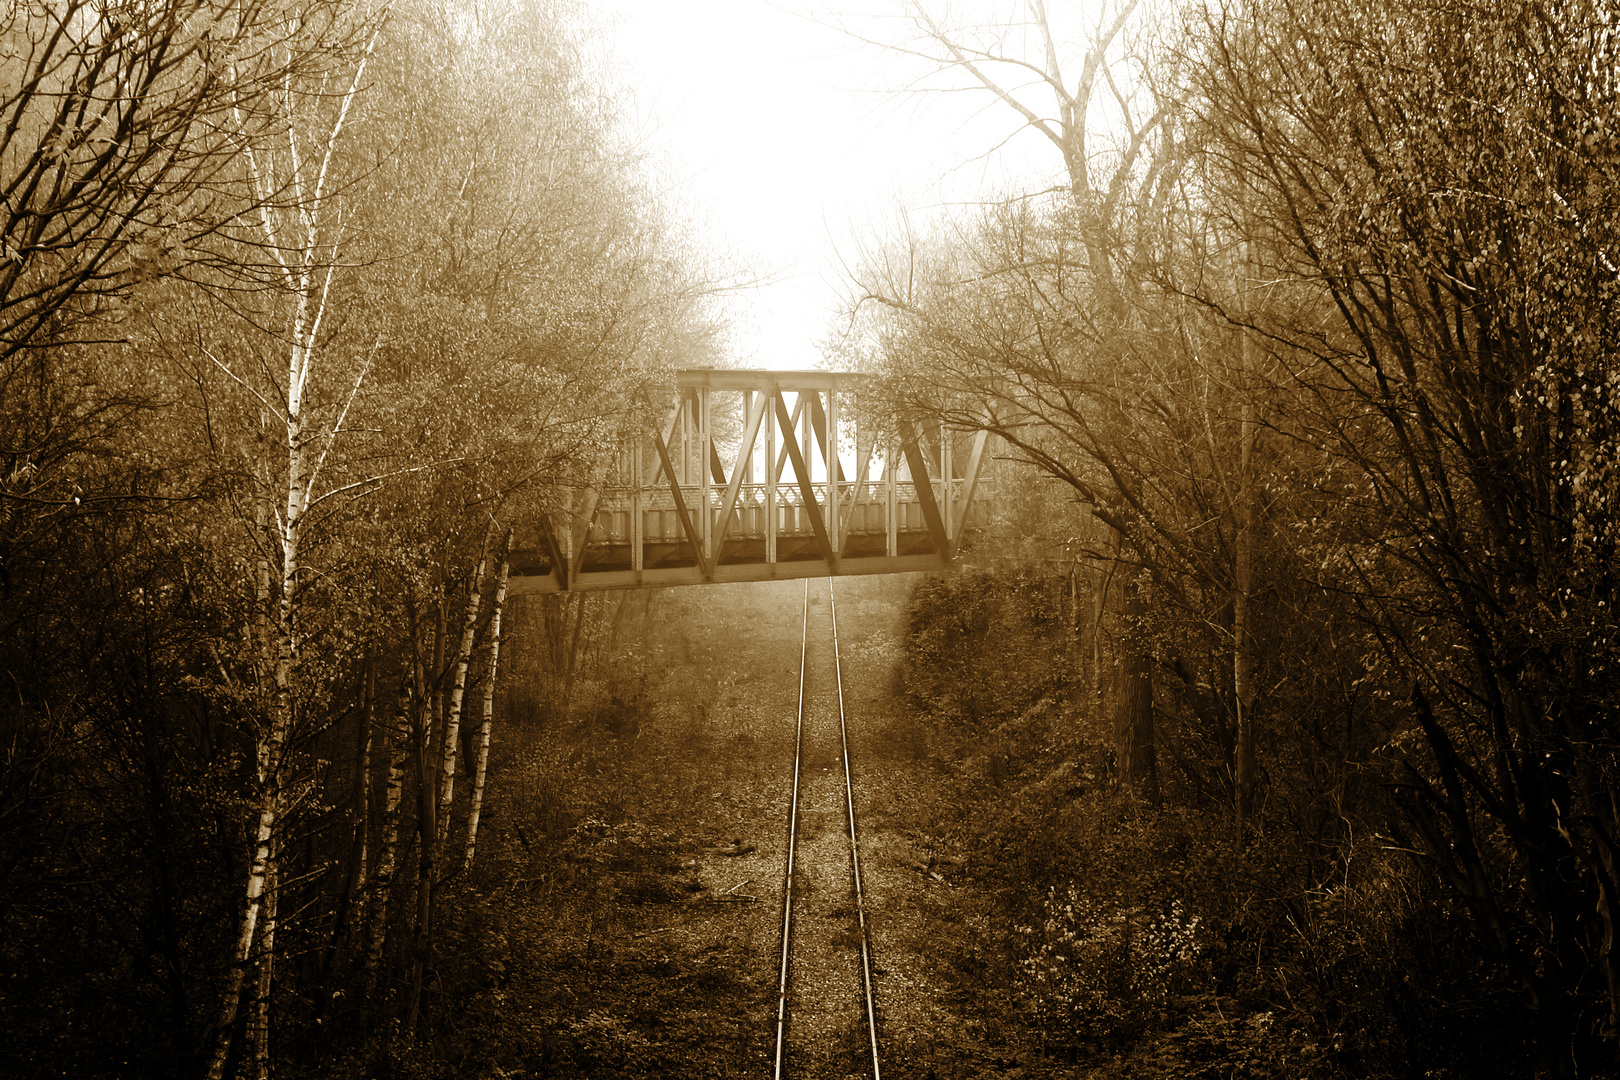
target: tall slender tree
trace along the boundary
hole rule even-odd
[[[245,976],[257,944],[260,972],[259,1014],[249,1029],[261,1035],[254,1057],[258,1071],[268,1072],[268,1000],[274,962],[275,858],[299,765],[296,760],[295,729],[313,694],[302,647],[310,516],[324,501],[357,485],[323,486],[325,469],[370,365],[346,372],[347,385],[333,394],[334,365],[326,322],[345,229],[333,189],[343,180],[333,172],[338,149],[360,92],[380,28],[364,13],[339,11],[325,17],[349,23],[337,36],[348,46],[331,50],[319,80],[285,82],[278,101],[284,146],[243,144],[247,178],[258,198],[237,242],[262,253],[267,281],[257,296],[265,322],[250,323],[242,354],[206,355],[250,401],[244,415],[258,414],[260,459],[253,470],[260,486],[251,501],[253,520],[245,523],[257,549],[252,663],[260,681],[255,693],[262,709],[255,731],[256,784],[250,858],[240,930],[221,998],[217,1043],[209,1069],[210,1080],[223,1076]],[[277,351],[283,353],[280,371],[273,363]]]

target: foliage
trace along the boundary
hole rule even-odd
[[[116,342],[124,306],[142,282],[207,260],[210,238],[248,207],[261,206],[281,193],[237,191],[231,177],[237,155],[263,148],[275,130],[273,100],[284,86],[318,68],[342,42],[331,5],[282,2],[219,3],[212,0],[167,0],[158,4],[24,1],[8,5],[0,21],[0,81],[7,124],[0,138],[0,190],[6,192],[0,277],[0,360],[8,372],[21,351],[67,342]]]
[[[9,5],[1,22],[7,89],[5,258],[0,287],[0,726],[9,754],[0,765],[0,908],[10,916],[0,1000],[6,1075],[155,1076],[316,1072],[349,1057],[410,1067],[455,1001],[436,988],[433,956],[488,951],[457,858],[472,813],[482,692],[496,677],[490,610],[506,530],[533,530],[538,511],[564,504],[673,357],[697,355],[713,338],[692,241],[659,203],[599,75],[583,58],[584,15],[568,5],[186,3]]]
[[[1004,631],[942,651],[960,627],[957,607],[937,604],[941,582],[919,582],[905,649],[906,684],[929,691],[912,699],[954,803],[948,812],[928,811],[917,822],[947,850],[973,853],[961,874],[957,916],[973,924],[973,903],[990,905],[979,930],[956,934],[965,1016],[1007,1017],[1005,1000],[1018,999],[1020,1028],[1005,1035],[1029,1055],[1146,1075],[1395,1076],[1418,1070],[1458,1076],[1528,1066],[1529,1050],[1516,1023],[1510,973],[1485,951],[1464,913],[1367,824],[1388,808],[1366,767],[1340,778],[1338,829],[1324,829],[1295,814],[1294,778],[1279,765],[1255,835],[1237,844],[1230,817],[1204,809],[1190,788],[1170,785],[1158,810],[1113,786],[1107,724],[1098,725],[1092,699],[1022,698],[1049,684],[1043,667],[1013,668],[1008,691],[966,727],[952,704],[978,687],[980,667],[1007,667],[1002,640],[1030,648]],[[1278,728],[1267,742],[1280,761],[1311,746],[1309,729]],[[1020,579],[959,577],[981,595],[1006,597]],[[1066,629],[1047,626],[1046,655],[1066,655]]]
[[[1277,881],[1314,979],[1342,985],[1321,959],[1348,926],[1308,930],[1327,881],[1386,847],[1413,860],[1367,885],[1365,914],[1416,958],[1425,992],[1470,1019],[1448,1030],[1461,1057],[1471,1036],[1540,1076],[1606,1072],[1615,1062],[1615,774],[1609,376],[1617,323],[1614,10],[1580,0],[1356,6],[1332,0],[1196,6],[1158,45],[1112,55],[1112,23],[1098,22],[1085,65],[1063,81],[1041,4],[986,29],[908,10],[931,47],[902,50],[973,86],[1063,149],[1074,144],[1097,72],[1121,71],[1115,102],[1146,101],[1116,152],[1062,158],[1066,187],[1016,193],[869,257],[858,273],[856,315],[901,408],[966,431],[988,426],[1024,461],[1075,491],[1111,529],[1076,547],[1092,596],[1121,667],[1113,720],[1069,702],[1073,740],[1040,767],[1077,769],[1112,734],[1121,778],[1171,813],[1234,807],[1237,861],[1281,859],[1292,868]],[[1000,709],[973,722],[981,753],[1030,732],[1027,703],[1050,678],[990,698],[972,683],[970,660],[940,664],[915,631],[927,702],[954,708],[953,692]],[[1071,106],[1056,127],[985,71],[1020,61]],[[1045,852],[1073,854],[1094,842],[1085,814],[1064,813],[1067,829],[1037,834]],[[1150,738],[1160,773],[1144,786],[1135,753]],[[1214,909],[1182,900],[1212,934],[1225,925]],[[1016,774],[996,786],[1022,800],[1038,789]],[[1038,812],[996,807],[991,820],[1031,822]],[[1232,928],[1268,942],[1284,922]],[[1436,936],[1461,942],[1450,960],[1428,950]],[[1289,1028],[1332,1043],[1316,1020]]]
[[[1024,712],[1045,697],[1066,689],[1062,652],[1052,648],[1062,637],[1053,632],[1064,620],[1063,604],[1052,581],[1032,575],[1012,578],[976,573],[924,579],[912,594],[900,679],[908,697],[932,710],[966,738],[982,735],[1000,718]]]
[[[1041,1024],[1068,1030],[1083,1041],[1113,1040],[1158,1018],[1200,951],[1198,938],[1199,916],[1187,916],[1174,900],[1166,911],[1148,914],[1139,909],[1113,910],[1098,905],[1072,883],[1061,889],[1052,885],[1041,902],[1041,921],[1015,928],[1028,939],[1020,963],[1020,990]]]
[[[1602,391],[1620,297],[1606,259],[1614,238],[1613,193],[1620,184],[1607,118],[1613,111],[1613,12],[1598,5],[1532,2],[1479,10],[1441,3],[1377,12],[1331,4],[1261,8],[1251,30],[1210,18],[1196,75],[1213,161],[1234,165],[1208,171],[1218,210],[1253,235],[1284,296],[1256,312],[1283,364],[1314,397],[1301,403],[1307,441],[1327,450],[1357,483],[1365,510],[1335,581],[1380,635],[1384,670],[1411,689],[1400,831],[1477,921],[1482,941],[1519,982],[1528,1021],[1539,1027],[1543,1071],[1554,1075],[1611,1061],[1614,976],[1608,952],[1614,921],[1612,698],[1611,559],[1605,547],[1606,470],[1568,423],[1576,414],[1599,441],[1608,424]],[[1334,319],[1305,318],[1300,299],[1312,293]]]

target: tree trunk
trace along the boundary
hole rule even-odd
[[[503,548],[492,612],[490,632],[489,659],[483,690],[483,710],[478,739],[476,766],[470,805],[463,869],[470,867],[473,862],[484,792],[492,727],[493,705],[501,643],[501,624],[509,576],[509,555],[512,535],[508,532]]]
[[[370,753],[374,720],[376,658],[368,653],[364,661],[361,692],[362,698],[356,733],[355,766],[351,796],[352,835],[348,865],[331,935],[320,966],[319,1018],[330,1017],[333,997],[339,986],[333,976],[341,958],[364,931],[364,900],[368,863],[371,770]]]
[[[454,782],[460,738],[460,722],[467,674],[475,636],[480,597],[479,587],[486,567],[486,559],[482,556],[470,580],[463,630],[456,657],[456,665],[442,741],[442,757],[437,825],[435,842],[442,846],[448,837],[454,793]]]
[[[422,696],[424,701],[431,701],[427,730],[427,742],[423,750],[429,763],[435,759],[438,746],[435,739],[445,717],[445,699],[443,676],[446,663],[447,621],[447,599],[442,581],[438,591],[433,637],[432,666],[425,680],[419,679],[423,685]],[[430,790],[437,791],[430,772],[424,772],[420,774]]]
[[[246,904],[221,999],[221,1005],[216,1024],[216,1042],[207,1074],[209,1080],[221,1080],[228,1055],[247,969],[256,938],[265,887],[273,866],[271,841],[278,819],[278,793],[274,788],[261,785],[258,820],[252,859],[246,886]]]
[[[292,684],[298,652],[294,616],[299,547],[303,525],[302,513],[307,501],[306,464],[300,419],[300,382],[294,379],[288,399],[287,430],[288,464],[286,507],[276,537],[282,552],[279,597],[260,596],[261,606],[272,607],[275,615],[268,644],[274,651],[267,725],[257,744],[258,820],[246,890],[246,904],[223,997],[217,1028],[218,1038],[208,1072],[209,1080],[220,1080],[229,1052],[247,970],[252,955],[266,892],[275,872],[274,839],[280,821],[282,776],[292,720]],[[293,373],[300,371],[301,350],[294,349]]]
[[[260,685],[269,701],[257,741],[257,818],[243,914],[221,1003],[216,1042],[207,1073],[209,1080],[220,1080],[227,1060],[248,967],[262,914],[265,920],[261,979],[273,968],[274,886],[277,870],[276,844],[282,815],[299,667],[298,592],[302,535],[325,457],[342,424],[347,408],[324,430],[307,411],[332,271],[322,264],[335,249],[335,239],[323,234],[322,204],[330,165],[379,31],[374,30],[366,43],[335,118],[320,140],[324,152],[304,160],[298,153],[298,116],[284,115],[294,152],[287,157],[290,176],[269,176],[270,159],[257,157],[249,140],[243,158],[255,192],[293,191],[296,205],[288,208],[299,224],[279,234],[266,207],[257,215],[270,249],[277,252],[281,286],[291,303],[283,340],[289,344],[285,381],[271,377],[269,394],[256,394],[261,404],[277,397],[286,457],[282,512],[274,523],[268,521],[270,451],[261,420],[260,446],[259,541],[280,556],[279,592],[272,594],[268,557],[259,566],[256,639]],[[261,1035],[250,1049],[257,1071],[268,1074],[269,996],[259,994],[251,1024]],[[295,100],[290,88],[283,103],[291,111]],[[214,361],[238,382],[243,380],[219,360]]]
[[[1254,455],[1256,420],[1252,394],[1253,352],[1252,333],[1240,327],[1240,388],[1244,396],[1240,421],[1238,474],[1234,511],[1233,644],[1234,703],[1236,719],[1234,794],[1237,838],[1240,844],[1253,819],[1256,763],[1254,701],[1256,660],[1252,624],[1254,518],[1255,512]],[[1251,278],[1249,244],[1243,243],[1243,305],[1246,319],[1251,319],[1248,288]]]
[[[628,602],[627,596],[622,591],[616,598],[615,604],[606,634],[598,635],[598,643],[592,663],[599,669],[607,657],[611,657],[615,652]]]
[[[570,644],[566,654],[564,677],[561,699],[565,710],[571,701],[573,685],[580,665],[580,645],[587,615],[587,593],[578,593],[577,598],[574,626]]]
[[[419,694],[415,709],[414,743],[418,782],[418,870],[416,914],[406,1020],[403,1031],[407,1039],[414,1039],[420,1012],[421,997],[431,942],[432,891],[434,886],[436,835],[436,801],[431,752],[435,712],[429,701]],[[418,684],[425,683],[425,674],[418,674]],[[442,605],[438,627],[443,628]],[[436,647],[436,652],[443,651],[441,644]]]
[[[1254,710],[1255,691],[1254,678],[1256,663],[1251,622],[1253,535],[1253,499],[1252,456],[1255,427],[1252,404],[1245,402],[1241,424],[1238,490],[1234,509],[1235,531],[1233,602],[1233,638],[1234,700],[1236,717],[1235,776],[1234,791],[1237,833],[1240,842],[1253,817],[1256,762]]]
[[[406,756],[409,750],[407,739],[411,694],[409,680],[402,677],[398,691],[394,722],[385,732],[383,752],[388,755],[389,769],[385,795],[377,867],[373,883],[374,902],[369,915],[369,936],[364,983],[368,999],[373,993],[386,935],[389,898],[396,870],[399,821],[404,782]]]
[[[1127,789],[1156,806],[1161,802],[1156,763],[1156,744],[1151,659],[1139,644],[1139,624],[1148,611],[1140,571],[1133,570],[1124,582],[1124,613],[1127,625],[1119,674],[1116,702],[1116,729],[1118,733],[1120,775]]]
[[[369,866],[369,829],[371,774],[371,745],[373,736],[376,688],[376,657],[368,655],[366,659],[362,709],[357,737],[353,809],[355,828],[351,859],[351,873],[346,895],[351,911],[351,931],[359,923],[357,898],[364,893]]]
[[[265,891],[263,925],[258,947],[258,965],[253,1006],[249,1021],[246,1042],[255,1080],[268,1080],[270,1072],[271,1004],[275,958],[275,941],[278,922],[278,872],[279,858],[273,858]],[[274,854],[279,856],[280,844],[278,840],[273,846]]]

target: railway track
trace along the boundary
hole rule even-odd
[[[832,581],[826,578],[825,604],[821,603],[821,585],[806,581],[789,831],[782,891],[781,941],[774,1063],[774,1078],[867,1075],[882,1080],[872,981],[873,968],[862,879]]]

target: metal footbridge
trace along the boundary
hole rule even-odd
[[[576,490],[567,505],[553,511],[533,544],[514,552],[510,591],[543,593],[938,570],[948,567],[964,536],[985,514],[980,482],[987,434],[916,428],[904,418],[883,415],[868,376],[839,372],[700,369],[680,372],[661,424],[621,450],[596,483]]]

